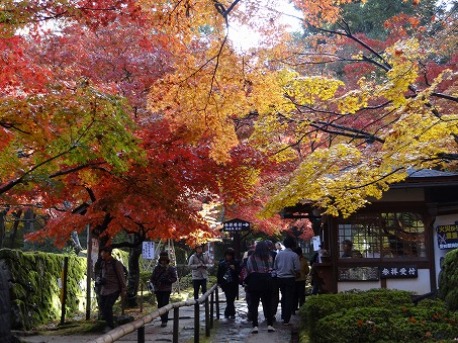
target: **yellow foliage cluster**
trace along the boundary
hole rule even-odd
[[[197,142],[202,137],[210,137],[212,144],[212,158],[222,163],[229,161],[231,149],[239,143],[232,123],[233,118],[254,117],[249,143],[270,157],[273,163],[294,162],[298,167],[286,184],[275,179],[268,186],[273,195],[263,214],[272,216],[286,206],[294,205],[304,200],[310,200],[330,214],[348,215],[366,204],[368,199],[380,197],[390,184],[405,179],[407,167],[421,168],[437,166],[437,156],[451,152],[449,147],[454,147],[453,135],[457,134],[456,113],[445,116],[438,115],[436,105],[431,102],[431,95],[442,80],[441,76],[429,81],[431,85],[418,91],[415,84],[420,76],[420,61],[425,51],[417,38],[399,40],[375,58],[382,67],[372,74],[360,78],[357,84],[347,83],[324,68],[302,65],[299,57],[303,51],[293,45],[298,41],[288,40],[272,45],[271,41],[259,43],[262,48],[242,53],[231,47],[227,40],[224,16],[215,12],[215,1],[185,2],[185,10],[178,2],[172,1],[168,12],[154,12],[155,18],[165,21],[180,34],[174,53],[173,73],[152,87],[149,101],[151,110],[163,113],[178,127],[185,127],[190,142]],[[307,23],[333,23],[339,17],[340,5],[353,1],[349,0],[298,1],[294,4],[305,14]],[[311,54],[310,63],[336,61],[332,55],[339,52],[338,46],[322,48],[317,40],[305,39],[307,46],[323,53],[320,58]],[[250,14],[245,13],[244,20],[253,24],[257,6],[249,0],[245,5]],[[363,61],[368,57],[362,51],[351,58]],[[274,23],[264,31],[273,33]],[[320,33],[320,42],[328,40]],[[342,44],[342,37],[333,40]],[[154,3],[144,0],[150,7]],[[222,4],[228,8],[232,2]],[[243,12],[231,12],[235,16]],[[356,124],[352,128],[353,117]]]
[[[415,39],[410,39],[406,41],[399,41],[393,46],[387,49],[388,59],[392,67],[387,73],[388,82],[379,90],[379,95],[384,97],[392,102],[394,108],[403,105],[406,101],[405,95],[411,85],[414,83],[418,76],[419,42]]]

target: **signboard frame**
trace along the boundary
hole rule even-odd
[[[441,250],[458,248],[458,224],[456,221],[454,224],[438,225],[436,229],[438,244],[439,249]]]
[[[251,227],[251,226],[250,222],[237,218],[231,220],[223,222],[223,231],[228,232],[234,232],[249,231]]]

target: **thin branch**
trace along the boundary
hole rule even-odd
[[[400,167],[393,170],[393,171],[387,174],[383,175],[379,178],[378,179],[365,184],[351,187],[345,187],[344,190],[354,190],[364,188],[377,183],[400,171],[404,169],[403,167]]]

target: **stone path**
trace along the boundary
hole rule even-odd
[[[217,343],[235,343],[239,342],[254,343],[287,343],[291,342],[291,335],[292,331],[297,331],[299,323],[299,316],[292,316],[291,321],[292,326],[283,326],[279,320],[281,310],[280,305],[277,314],[277,322],[273,324],[277,331],[272,333],[267,333],[267,325],[263,318],[261,305],[259,309],[259,334],[251,334],[251,323],[247,321],[247,308],[245,300],[245,294],[241,288],[239,299],[236,302],[236,319],[228,319],[224,318],[224,312],[225,306],[224,299],[224,294],[221,290],[219,291],[220,301],[220,320],[214,319],[214,325],[209,338],[205,338],[204,309],[202,305],[200,315],[201,328],[200,333],[201,340],[207,339],[206,342]],[[159,318],[145,326],[145,342],[172,342],[173,312],[171,312],[169,318],[169,323],[167,327],[163,328],[159,327],[161,323]],[[54,335],[50,336],[39,335],[35,336],[21,337],[22,340],[27,343],[84,343],[99,336],[96,334],[87,334],[83,335],[61,336]],[[179,342],[184,343],[193,342],[194,330],[194,311],[193,306],[180,308],[180,325]],[[133,333],[122,338],[116,342],[137,342],[137,333]]]

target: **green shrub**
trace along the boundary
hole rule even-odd
[[[378,306],[385,307],[388,303],[390,306],[411,304],[411,293],[404,291],[380,289],[373,289],[368,291],[360,291],[356,290],[335,294],[322,294],[308,297],[306,304],[300,309],[300,314],[307,329],[311,337],[313,337],[318,320],[334,313],[339,312],[343,313],[348,309],[359,307],[364,307],[370,304],[376,307]]]
[[[416,306],[411,302],[410,292],[378,289],[365,292],[360,291],[344,293],[313,296],[309,297],[306,303],[301,309],[301,315],[305,322],[311,342],[316,343],[360,343],[381,343],[442,342],[453,341],[458,335],[458,314],[447,310],[444,301],[427,299],[422,301]]]
[[[445,300],[448,308],[453,311],[457,311],[458,309],[458,248],[447,253],[445,257],[441,267],[441,271],[439,277],[439,295],[441,299]]]

